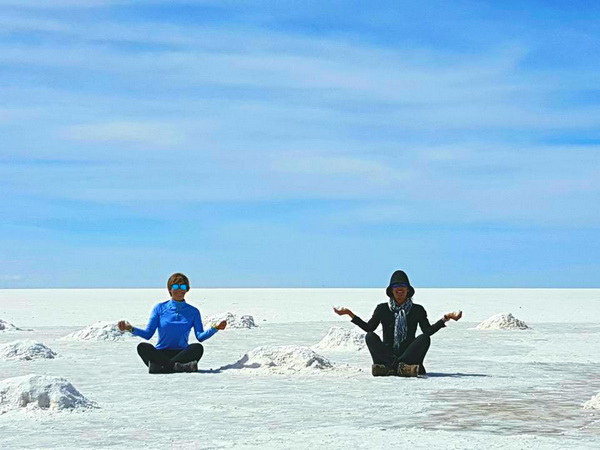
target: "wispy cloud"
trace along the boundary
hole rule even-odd
[[[182,37],[181,48],[145,49],[135,52],[85,39],[85,30],[75,31],[75,35],[83,39],[76,44],[36,45],[3,44],[0,60],[6,64],[28,65],[33,70],[52,69],[88,72],[116,86],[113,95],[115,105],[129,99],[128,89],[146,89],[166,98],[175,91],[198,90],[205,96],[210,88],[214,94],[228,99],[227,110],[237,104],[241,108],[246,100],[230,98],[241,90],[264,91],[265,98],[259,111],[269,120],[268,112],[287,117],[309,106],[325,121],[352,126],[395,126],[403,130],[461,130],[526,128],[530,130],[583,129],[599,126],[598,106],[592,105],[574,106],[561,112],[547,103],[559,89],[564,89],[564,77],[529,73],[518,67],[526,52],[523,48],[497,48],[483,54],[447,56],[441,53],[384,49],[365,45],[350,45],[341,40],[292,37],[262,30],[247,30],[241,33],[215,29],[193,30],[198,36],[194,40],[182,26],[178,32]],[[153,36],[156,43],[173,43],[173,34],[158,27],[138,25],[138,30],[116,30],[111,42],[130,39],[142,42],[145,36]],[[182,110],[193,107],[185,97],[180,102]],[[242,44],[254,40],[256,47],[244,48]]]
[[[65,139],[69,139],[86,142],[115,143],[126,143],[143,144],[155,146],[169,146],[178,145],[186,139],[183,130],[167,126],[163,124],[154,122],[131,122],[125,121],[119,122],[79,125],[70,126],[60,131],[59,136]]]
[[[288,152],[277,156],[270,167],[273,171],[288,174],[295,174],[303,176],[310,175],[339,176],[347,176],[352,177],[356,176],[367,177],[373,180],[379,180],[384,183],[389,179],[393,177],[398,178],[400,172],[393,167],[386,167],[382,162],[359,158],[329,155],[321,155],[323,156],[311,155],[307,156],[304,152]]]
[[[2,274],[4,275],[0,275],[0,282],[15,282],[23,280],[24,277],[19,275],[10,275]]]
[[[48,10],[70,8],[94,8],[128,4],[129,2],[125,0],[56,0],[49,2],[41,2],[34,0],[0,0],[0,6],[39,10]]]

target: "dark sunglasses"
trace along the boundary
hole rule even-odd
[[[395,283],[391,285],[392,288],[407,287],[408,287],[408,285],[404,283]]]
[[[187,290],[188,288],[189,287],[185,284],[173,284],[172,286],[171,284],[171,289],[174,290],[180,289],[183,290]]]

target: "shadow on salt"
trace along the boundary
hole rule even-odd
[[[491,376],[486,374],[470,373],[436,373],[429,372],[424,376],[427,378],[446,378],[444,377],[452,378],[456,378],[477,377],[489,377]]]
[[[268,346],[258,347],[244,355],[235,363],[223,366],[217,369],[199,370],[199,373],[221,373],[228,370],[240,370],[249,373],[264,374],[309,375],[328,373],[356,373],[362,370],[345,365],[336,365],[323,356],[315,352],[309,347],[293,346]]]
[[[249,359],[248,355],[246,354],[239,360],[235,363],[223,366],[217,369],[199,369],[197,373],[208,374],[216,374],[221,373],[227,370],[255,369],[262,367],[259,363],[254,363],[246,365]]]

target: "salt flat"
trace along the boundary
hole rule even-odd
[[[332,305],[345,305],[367,319],[377,303],[384,301],[383,289],[193,289],[186,298],[206,315],[228,312],[253,315],[258,328],[226,330],[205,342],[206,352],[197,374],[148,375],[136,352],[137,337],[115,342],[75,341],[59,339],[97,321],[126,319],[143,327],[155,302],[166,300],[166,289],[104,289],[100,290],[0,290],[0,319],[34,331],[0,331],[0,345],[24,338],[42,342],[60,355],[56,359],[0,361],[0,380],[32,373],[64,377],[99,408],[84,411],[60,412],[12,410],[0,415],[1,448],[249,448],[253,447],[280,448],[380,448],[399,445],[415,448],[596,448],[600,439],[600,411],[583,409],[583,404],[600,390],[600,290],[450,289],[418,289],[414,301],[425,306],[433,323],[445,312],[462,308],[465,318],[436,333],[425,363],[430,375],[421,379],[373,378],[370,374],[370,358],[367,351],[316,350],[338,366],[339,370],[276,374],[230,367],[244,354],[259,346],[316,345],[332,326],[353,328],[347,319],[333,315]],[[499,312],[510,312],[531,326],[532,330],[474,330],[476,324]]]

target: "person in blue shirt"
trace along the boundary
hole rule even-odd
[[[138,354],[149,369],[149,373],[197,372],[199,363],[204,351],[202,344],[198,343],[187,344],[192,326],[199,343],[211,337],[219,330],[225,329],[227,322],[223,321],[204,330],[199,310],[185,302],[184,297],[190,289],[189,279],[183,273],[174,273],[168,280],[167,287],[171,296],[170,300],[157,304],[153,309],[148,323],[145,329],[133,327],[128,321],[119,321],[118,326],[121,331],[128,331],[135,335],[150,340],[158,328],[158,342],[156,347],[147,342],[140,343],[137,348]]]

